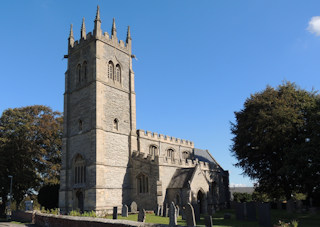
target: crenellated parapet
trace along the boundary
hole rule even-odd
[[[159,165],[166,166],[174,166],[180,168],[192,168],[196,166],[197,165],[203,170],[209,170],[211,165],[207,162],[200,161],[197,159],[174,159],[166,157],[152,156],[149,154],[142,152],[137,151],[133,151],[132,154],[132,159],[146,163]]]
[[[186,147],[193,148],[194,148],[194,143],[191,141],[186,140],[173,137],[161,134],[159,134],[155,132],[146,131],[142,130],[137,130],[137,135],[141,138],[143,138],[160,142],[172,144],[177,145],[182,145]]]
[[[115,20],[113,17],[113,22],[111,31],[111,35],[107,32],[103,32],[101,28],[101,23],[99,6],[98,5],[96,17],[94,23],[94,28],[93,32],[90,32],[86,34],[85,22],[84,17],[82,22],[80,35],[80,39],[75,41],[73,33],[73,27],[71,24],[69,39],[68,37],[69,43],[69,49],[68,47],[69,54],[80,49],[88,43],[92,41],[93,40],[99,40],[124,52],[128,54],[129,55],[131,55],[131,38],[130,27],[128,26],[126,41],[120,40],[118,40],[115,22]]]

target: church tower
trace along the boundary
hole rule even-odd
[[[136,110],[134,84],[134,74],[132,68],[131,39],[130,28],[128,27],[126,41],[118,41],[115,20],[113,19],[111,34],[102,32],[100,14],[98,5],[93,32],[86,33],[85,22],[83,18],[79,41],[75,41],[72,24],[68,41],[68,65],[65,76],[64,111],[64,127],[62,157],[62,163],[60,179],[59,207],[63,213],[70,212],[70,210],[80,209],[81,211],[92,210],[99,212],[111,211],[114,206],[120,206],[124,203],[130,202],[131,187],[130,176],[129,159],[133,150],[137,150],[136,119]]]

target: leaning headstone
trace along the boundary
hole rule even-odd
[[[256,206],[255,202],[249,202],[245,204],[247,205],[246,206],[247,218],[250,221],[255,221],[256,219]]]
[[[270,208],[270,204],[268,203],[259,203],[258,205],[259,221],[259,225],[261,226],[270,227],[271,225]]]
[[[213,225],[212,220],[212,216],[210,215],[206,216],[205,217],[205,226],[208,227],[212,227]]]
[[[194,212],[194,210],[191,204],[189,203],[187,203],[184,209],[185,217],[186,217],[187,225],[189,227],[195,227],[196,225],[195,217]]]
[[[130,209],[131,207],[131,212],[134,212],[132,213],[137,212],[137,204],[134,200],[131,204]]]
[[[294,203],[293,199],[289,199],[286,204],[286,209],[288,213],[293,213],[294,209]]]
[[[121,212],[122,216],[123,217],[128,217],[128,206],[124,204],[122,207],[122,214]]]
[[[245,203],[236,203],[235,206],[236,219],[239,220],[244,220],[245,218]]]
[[[146,214],[144,209],[140,209],[138,216],[138,222],[145,222],[145,218]]]
[[[113,219],[117,219],[117,207],[113,207]]]
[[[195,218],[197,222],[200,221],[200,205],[199,204],[195,204],[193,205],[195,216]]]
[[[169,216],[169,226],[176,226],[177,224],[177,217],[176,208],[173,202],[172,201],[170,205]]]

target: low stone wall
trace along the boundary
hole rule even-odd
[[[152,224],[132,221],[124,220],[115,220],[102,218],[86,217],[81,217],[64,215],[60,215],[44,214],[45,213],[26,211],[28,212],[18,211],[14,211],[12,215],[12,219],[14,220],[33,223],[38,226],[59,227],[64,227],[64,226],[68,227],[72,226],[81,227],[99,227],[103,226],[120,227],[139,227],[143,226],[158,227],[165,227],[169,225],[156,224]]]
[[[23,222],[25,222],[32,223],[33,219],[33,214],[35,214],[31,211],[12,211],[12,217],[11,215],[12,220]]]

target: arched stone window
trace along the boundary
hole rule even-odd
[[[120,83],[121,83],[121,69],[119,64],[117,64],[116,67],[116,81]]]
[[[137,177],[137,192],[140,193],[148,193],[149,191],[148,178],[149,177],[141,173]]]
[[[174,152],[175,153],[173,149],[171,149],[171,148],[167,150],[167,156],[169,159],[170,157],[173,162],[174,159],[174,154],[175,156]]]
[[[190,153],[187,151],[183,151],[182,154],[182,158],[185,159],[189,159],[190,157]]]
[[[78,64],[76,73],[77,77],[77,81],[79,85],[81,81],[81,66],[82,65]]]
[[[118,131],[119,127],[119,122],[117,118],[115,118],[113,124],[113,128]]]
[[[86,170],[85,161],[81,155],[77,155],[74,162],[74,184],[84,184],[86,181]]]
[[[87,79],[87,63],[88,62],[84,61],[82,66],[83,70],[83,78],[82,78],[85,82]]]
[[[109,61],[108,66],[108,78],[114,80],[114,66],[112,61]]]
[[[154,145],[150,145],[149,150],[149,154],[153,157],[158,156],[158,148]]]

